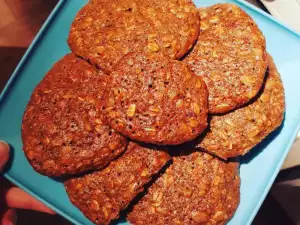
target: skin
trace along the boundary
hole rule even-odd
[[[7,185],[7,181],[0,177],[0,225],[11,225],[16,224],[17,218],[16,209],[22,209],[33,210],[47,213],[52,214],[56,213],[33,197],[19,188],[17,187],[11,187],[11,185]],[[7,162],[9,158],[10,149],[8,144],[0,140],[0,176],[4,169]],[[10,186],[9,189],[5,187]]]

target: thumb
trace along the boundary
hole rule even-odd
[[[4,167],[6,164],[9,158],[9,146],[6,142],[0,141],[0,171],[1,173],[4,168]]]

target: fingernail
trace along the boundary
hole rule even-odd
[[[1,172],[9,158],[9,146],[6,142],[0,141],[0,170]]]

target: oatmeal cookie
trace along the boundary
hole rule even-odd
[[[225,113],[245,104],[257,95],[263,83],[267,66],[267,59],[265,38],[251,17],[246,14],[242,9],[232,4],[219,4],[206,8],[199,9],[199,13],[201,18],[199,40],[191,52],[184,60],[195,74],[203,78],[208,87],[209,93],[209,112],[214,114]]]
[[[179,61],[171,60],[161,56],[141,53],[130,53],[121,59],[110,76],[110,80],[102,100],[104,122],[108,124],[114,129],[124,135],[138,141],[161,145],[172,145],[179,144],[193,139],[203,132],[207,125],[207,89],[205,84],[200,77],[196,76],[189,70],[185,64]]]
[[[240,155],[244,155],[282,124],[285,110],[284,90],[280,75],[270,55],[268,59],[269,66],[267,74],[267,78],[262,90],[253,103],[224,115],[216,115],[211,118],[210,129],[198,146],[224,159]]]
[[[132,212],[130,212],[127,218],[132,225],[175,225],[218,224],[224,224],[232,217],[238,206],[240,197],[240,179],[238,175],[238,164],[234,162],[224,162],[206,153],[199,152],[195,150],[173,158],[173,163],[160,178],[159,177],[149,189],[145,196],[134,206]]]
[[[72,24],[68,40],[69,45],[72,51],[78,55],[88,60],[93,64],[102,68],[107,72],[111,72],[113,67],[121,57],[130,52],[142,51],[156,53],[161,53],[167,57],[173,59],[177,59],[185,55],[197,40],[200,28],[199,25],[199,16],[196,8],[191,0],[124,0],[91,0],[87,5],[80,10]]]
[[[131,142],[128,147],[127,151],[119,158],[111,163],[108,167],[101,171],[99,171],[77,178],[71,179],[65,182],[66,189],[72,203],[76,206],[92,221],[97,224],[108,224],[113,220],[118,218],[120,211],[125,209],[128,205],[139,193],[143,191],[143,186],[149,182],[154,174],[158,173],[163,166],[170,160],[170,156],[164,151],[139,145]]]
[[[106,125],[103,124],[100,118],[100,111],[96,108],[97,101],[101,96],[104,89],[107,77],[102,71],[97,71],[93,67],[83,60],[78,58],[73,54],[69,54],[56,63],[46,76],[35,89],[32,95],[23,117],[22,131],[23,149],[30,163],[37,172],[49,176],[59,176],[71,174],[75,174],[92,169],[99,169],[105,166],[125,150],[127,143],[127,139],[116,132]]]

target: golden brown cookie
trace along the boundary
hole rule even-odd
[[[215,114],[224,113],[232,110],[250,101],[259,91],[263,83],[267,65],[266,45],[264,36],[251,17],[238,7],[232,4],[219,4],[206,8],[199,9],[199,13],[201,18],[200,29],[200,34],[197,43],[190,54],[184,60],[195,74],[202,77],[206,83],[209,91],[209,112]]]
[[[132,212],[130,212],[127,218],[132,225],[173,225],[177,224],[182,225],[211,224],[224,224],[232,217],[238,206],[240,197],[240,180],[238,174],[238,164],[232,162],[228,163],[220,160],[206,153],[192,151],[180,156],[173,157],[173,163],[160,178],[159,177],[149,189],[145,196],[134,206]]]
[[[270,55],[268,59],[269,66],[266,81],[260,94],[256,97],[254,102],[244,107],[224,115],[216,115],[211,118],[210,129],[201,142],[200,142],[199,147],[203,148],[212,153],[222,158],[226,159],[230,157],[234,157],[240,155],[244,155],[273,131],[280,126],[283,120],[285,108],[284,91],[283,85],[280,78],[280,75]]]
[[[106,81],[106,75],[101,71],[97,71],[93,67],[83,60],[78,58],[73,54],[69,54],[56,63],[46,76],[36,88],[32,95],[23,117],[22,131],[23,149],[30,163],[37,172],[49,176],[58,176],[70,174],[74,174],[93,169],[98,169],[102,168],[119,155],[124,152],[127,144],[126,138],[117,133],[107,126],[102,123],[99,111],[96,107],[97,98],[101,97]]]
[[[112,162],[108,167],[103,170],[77,178],[71,179],[65,182],[66,189],[72,203],[76,206],[92,221],[97,224],[108,224],[113,220],[118,218],[120,211],[125,209],[128,205],[139,193],[143,191],[143,186],[149,182],[154,174],[158,173],[163,166],[170,160],[170,156],[164,151],[135,144],[131,142],[123,156]]]
[[[199,16],[196,8],[191,0],[124,0],[91,0],[86,6],[79,11],[72,25],[69,36],[68,42],[72,51],[78,55],[88,60],[93,64],[102,68],[107,72],[112,72],[112,66],[116,64],[121,57],[130,52],[143,51],[163,54],[167,57],[173,59],[177,59],[186,54],[198,38],[199,30]]]
[[[180,144],[193,139],[203,132],[207,125],[207,89],[205,84],[200,77],[196,76],[189,70],[185,64],[179,61],[171,60],[161,56],[141,53],[130,53],[119,61],[111,75],[102,101],[103,109],[104,122],[108,124],[114,129],[124,135],[129,137],[134,140],[161,145],[171,145]]]

